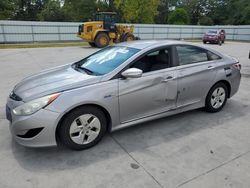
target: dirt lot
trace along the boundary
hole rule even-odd
[[[210,47],[237,57],[243,65],[242,71],[243,75],[239,92],[232,98],[228,102],[224,109],[220,113],[210,114],[200,110],[196,110],[131,127],[105,136],[101,143],[89,150],[77,152],[54,147],[36,149],[21,147],[12,140],[9,130],[9,124],[5,117],[5,104],[7,96],[15,84],[25,77],[46,68],[72,62],[88,55],[96,50],[88,47],[45,48],[27,49],[0,49],[0,154],[0,187],[22,187],[26,188],[33,187],[37,188],[52,187],[76,187],[97,188],[146,187],[150,188],[159,187],[221,188],[226,187],[246,188],[250,187],[250,102],[250,61],[247,56],[250,49],[250,43],[228,42],[224,46],[210,45]]]

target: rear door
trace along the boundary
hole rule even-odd
[[[197,47],[189,45],[180,45],[176,47],[176,52],[179,65],[177,68],[178,82],[178,92],[177,107],[179,107],[194,104],[199,102],[206,97],[208,91],[212,85],[214,79],[216,75],[215,66],[215,61],[210,61],[208,51],[202,48]]]

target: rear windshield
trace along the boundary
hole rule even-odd
[[[129,58],[133,56],[135,54],[141,50],[133,48],[118,46],[111,46],[106,48],[105,48],[82,60],[75,64],[76,68],[77,69],[81,69],[86,72],[95,75],[103,75],[108,73],[112,71],[122,64],[123,63]]]

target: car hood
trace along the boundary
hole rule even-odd
[[[16,85],[13,91],[16,95],[20,97],[24,102],[37,98],[54,93],[63,91],[80,87],[92,84],[97,83],[101,80],[101,76],[97,76],[89,75],[83,72],[79,72],[73,69],[71,65],[65,65],[63,66],[57,67],[52,69],[46,70],[39,73],[26,78]]]

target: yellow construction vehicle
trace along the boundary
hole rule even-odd
[[[82,23],[84,24],[79,25],[77,36],[88,42],[92,47],[95,47],[102,48],[108,45],[111,41],[115,43],[126,41],[131,41],[137,39],[133,34],[134,28],[133,26],[124,25],[118,24],[116,24],[116,15],[118,15],[114,12],[97,12],[94,16],[94,20],[92,21]]]

